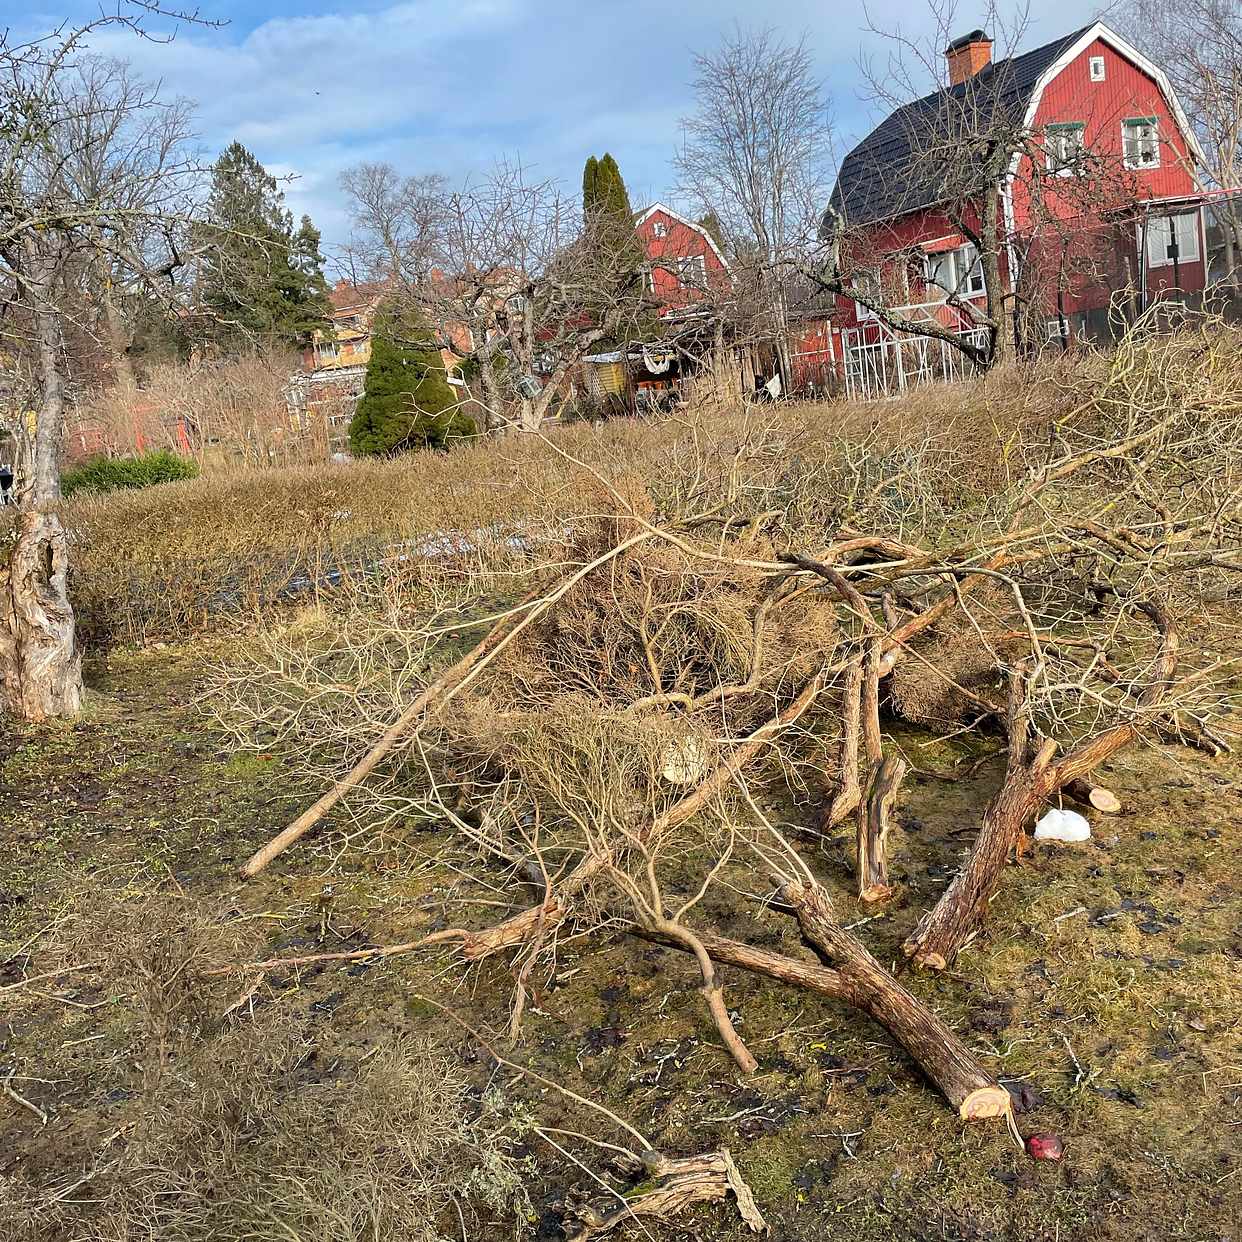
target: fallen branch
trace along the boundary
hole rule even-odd
[[[796,722],[812,704],[824,687],[823,676],[817,676],[808,683],[794,700],[775,717],[756,729],[687,795],[662,814],[649,819],[635,834],[640,844],[687,821],[733,780],[734,776],[783,730]],[[543,902],[486,929],[468,933],[463,942],[462,953],[467,960],[477,960],[522,943],[535,934],[544,934],[562,922],[574,897],[613,861],[607,849],[583,857],[569,874],[559,881]]]
[[[978,837],[961,871],[903,944],[903,952],[921,966],[943,970],[982,921],[1009,854],[1021,848],[1024,829],[1048,798],[1081,779],[1139,737],[1139,727],[1133,720],[1113,727],[1086,740],[1056,762],[1057,744],[1049,738],[1031,752],[1026,666],[1020,664],[1011,676],[1008,716],[1009,758],[1002,786],[985,809]],[[1152,678],[1138,700],[1139,710],[1158,707],[1176,670],[1179,637],[1175,625],[1164,606],[1149,602],[1141,606],[1161,634],[1161,648]]]
[[[854,1002],[885,1026],[911,1054],[964,1121],[1008,1117],[1013,1104],[1008,1092],[1000,1086],[942,1021],[894,979],[854,936],[840,927],[826,893],[817,885],[796,881],[784,886],[783,895],[794,908],[805,937],[832,962],[856,998]]]
[[[858,808],[862,801],[860,778],[860,749],[862,729],[862,700],[864,677],[864,657],[860,655],[854,658],[848,667],[842,694],[842,718],[838,757],[837,787],[830,803],[823,816],[821,827],[825,832],[836,827]]]
[[[562,578],[554,589],[524,611],[517,622],[512,612],[496,624],[480,642],[429,684],[354,767],[327,792],[280,833],[252,856],[241,870],[242,878],[253,878],[323,818],[349,790],[361,783],[432,706],[441,706],[473,680],[491,660],[586,575],[651,536],[645,532],[630,537],[575,572]]]
[[[326,953],[248,962],[202,971],[203,977],[215,977],[252,971],[269,971],[330,962],[356,961],[387,958],[407,954],[436,943],[462,939],[470,933],[462,929],[446,929],[414,941],[353,951]]]
[[[697,935],[715,962],[806,989],[847,1004],[873,1017],[903,1047],[964,1120],[980,1120],[1003,1115],[1008,1110],[1008,1096],[959,1038],[931,1009],[897,982],[855,938],[834,923],[832,934],[819,937],[831,946],[837,967],[829,967],[701,931]],[[687,952],[686,946],[664,936],[636,926],[631,934]],[[825,931],[824,914],[828,899],[821,893],[812,901],[820,918],[816,934]],[[796,909],[805,912],[808,901],[801,891],[788,894]]]

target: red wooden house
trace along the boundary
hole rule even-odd
[[[636,214],[635,229],[643,254],[648,289],[671,333],[693,332],[696,321],[710,322],[705,305],[730,282],[729,266],[710,232],[659,201]],[[685,376],[686,356],[682,351],[659,342],[591,354],[584,361],[581,378],[582,389],[597,403],[617,402],[622,408],[639,408],[660,403],[674,396]]]
[[[1110,312],[1123,296],[1131,312],[1174,290],[1193,295],[1206,287],[1203,197],[1194,171],[1202,160],[1191,127],[1164,71],[1099,21],[1038,48],[996,62],[991,59],[992,41],[976,30],[946,48],[948,86],[896,110],[851,151],[841,166],[828,217],[848,231],[856,264],[855,286],[908,318],[930,317],[958,332],[977,331],[967,303],[983,307],[986,295],[980,255],[964,231],[983,232],[978,213],[945,196],[953,178],[943,161],[969,158],[964,141],[956,157],[951,140],[937,147],[931,138],[946,115],[970,116],[978,133],[1014,135],[1008,170],[997,186],[1001,292],[1019,291],[1024,320],[1017,329],[1024,343],[1107,332]],[[870,350],[868,366],[878,361],[873,347],[890,335],[874,314],[849,298],[840,298],[835,316],[849,379],[852,350]],[[899,350],[892,363],[905,366]]]
[[[635,227],[647,261],[649,289],[662,306],[661,313],[666,316],[692,308],[728,280],[728,265],[715,241],[704,227],[682,216],[658,201],[636,215]]]

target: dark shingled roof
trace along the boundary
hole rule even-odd
[[[917,146],[961,127],[960,117],[972,114],[971,129],[985,133],[993,115],[1023,116],[1041,74],[1091,27],[1085,27],[1031,51],[992,63],[962,84],[937,91],[896,110],[843,159],[830,205],[851,227],[886,220],[941,201],[942,197],[934,171],[919,163]],[[831,217],[826,213],[825,226]]]

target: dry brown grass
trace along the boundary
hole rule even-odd
[[[20,1161],[0,1183],[0,1235],[10,1242],[286,1242],[293,1238],[330,1242],[430,1242],[467,1233],[483,1219],[506,1220],[526,1209],[526,1166],[515,1154],[524,1122],[492,1092],[479,1096],[456,1060],[429,1038],[385,1035],[365,1054],[355,1045],[326,1046],[324,1030],[264,993],[256,1007],[232,1005],[241,986],[237,975],[212,976],[208,969],[237,956],[245,924],[226,924],[215,907],[181,895],[72,880],[65,884],[61,917],[48,958],[95,964],[76,977],[122,1001],[113,1011],[111,1035],[123,1053],[102,1064],[83,1092],[86,1100],[102,1101],[107,1130],[90,1131],[90,1108],[78,1110],[64,1143],[88,1150],[85,1167],[61,1166],[54,1182],[43,1182]],[[128,1066],[144,1061],[140,1082],[132,1089]]]
[[[240,472],[65,504],[64,517],[75,541],[74,598],[88,644],[135,643],[233,627],[316,597],[358,593],[377,583],[513,566],[513,535],[546,541],[577,520],[612,507],[595,476],[566,459],[575,458],[611,482],[640,479],[662,504],[670,490],[721,488],[722,477],[694,477],[695,463],[742,461],[761,483],[748,498],[784,511],[790,529],[824,520],[855,521],[859,497],[844,490],[844,477],[867,479],[839,466],[854,453],[873,459],[875,482],[892,472],[891,463],[916,460],[924,494],[908,497],[910,522],[932,527],[966,498],[985,496],[1009,477],[1024,438],[1036,434],[1067,405],[1067,389],[1008,371],[967,385],[927,387],[896,403],[795,405],[741,410],[704,409],[686,418],[656,422],[620,420],[558,428],[546,436],[482,441],[447,454],[417,453],[392,461]],[[402,559],[406,553],[445,548],[444,532],[458,556]],[[822,475],[821,494],[808,510],[805,477],[816,470]],[[746,445],[764,439],[764,457],[747,453]]]

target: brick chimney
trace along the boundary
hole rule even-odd
[[[950,86],[955,86],[976,75],[991,62],[992,39],[981,29],[977,29],[952,41],[945,50]]]

